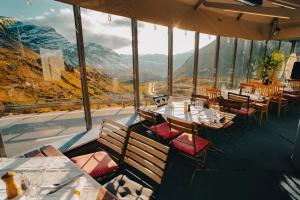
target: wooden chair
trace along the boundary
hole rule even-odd
[[[208,102],[209,98],[209,97],[205,95],[193,94],[192,94],[190,99],[193,103],[195,100],[202,100]]]
[[[254,84],[240,83],[240,94],[245,93],[243,92],[248,93],[254,94],[252,93],[254,93],[256,88]]]
[[[163,106],[168,104],[168,95],[160,95],[158,96],[154,96],[153,99],[155,103],[156,106],[159,107]]]
[[[265,101],[263,102],[253,102],[251,103],[251,107],[253,107],[259,110],[260,110],[260,125],[262,124],[262,120],[264,115],[267,122],[268,122],[268,118],[269,108],[270,99],[268,95],[268,87],[265,85],[262,84],[258,85],[256,89],[258,89],[260,91],[260,95],[264,97],[265,99]]]
[[[163,180],[167,159],[168,157],[169,147],[159,143],[151,139],[134,132],[130,132],[127,146],[124,159],[124,164],[122,168],[117,175],[112,179],[103,185],[105,188],[120,199],[154,199],[159,189],[159,187]]]
[[[278,118],[280,118],[281,113],[282,109],[286,108],[286,107],[288,103],[287,99],[283,98],[283,94],[284,88],[282,85],[273,84],[269,84],[268,87],[268,96],[270,99],[270,103],[277,104],[278,114]]]
[[[228,94],[229,108],[230,106],[229,111],[238,115],[247,117],[248,120],[250,116],[251,117],[254,116],[257,110],[256,109],[251,107],[250,104],[250,97],[246,95],[237,94],[229,92]]]
[[[210,143],[208,140],[204,139],[197,135],[196,135],[198,130],[196,125],[195,124],[191,122],[187,122],[177,118],[173,117],[168,117],[167,120],[169,123],[170,129],[174,129],[184,133],[179,136],[171,141],[171,145],[180,153],[185,156],[195,161],[196,165],[191,178],[190,182],[191,184],[196,171],[200,168],[204,167],[205,162],[206,158],[206,151]]]
[[[284,91],[283,96],[284,98],[293,103],[297,105],[297,107],[299,107],[300,97],[300,81],[290,80],[288,80],[290,87],[293,90],[291,91]]]
[[[209,98],[209,104],[216,105],[217,105],[218,101],[217,103],[217,98],[221,96],[221,90],[214,88],[206,88],[206,93]]]
[[[161,123],[160,122],[158,118],[160,115],[151,111],[147,111],[140,109],[138,109],[138,113],[141,119],[148,120],[146,121],[150,122],[151,126],[146,126],[148,125],[143,124],[144,127],[154,133],[158,138],[160,140],[163,142],[169,141],[171,139],[181,134],[182,133],[176,130],[170,130],[169,125],[166,121],[165,121]]]
[[[92,153],[78,156],[71,158],[72,161],[94,178],[101,179],[104,177],[110,176],[116,172],[122,162],[126,146],[125,144],[127,136],[128,127],[122,124],[112,120],[104,119],[101,123],[101,127],[99,136],[98,141],[102,149],[103,150]]]

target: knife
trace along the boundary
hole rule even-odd
[[[61,189],[65,186],[75,181],[80,177],[84,175],[84,173],[82,173],[78,175],[65,181],[61,183],[56,187],[49,192],[45,194],[48,195],[49,195],[54,193]]]

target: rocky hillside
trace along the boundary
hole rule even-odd
[[[81,100],[81,92],[80,75],[78,68],[70,69],[65,64],[65,70],[62,70],[61,75],[61,80],[51,81],[45,81],[43,76],[42,67],[39,63],[39,54],[24,45],[24,54],[23,54],[15,48],[21,45],[16,42],[14,43],[9,43],[10,47],[0,47],[0,102],[4,102],[6,104],[14,104],[20,101],[26,101],[27,104],[34,103],[37,99],[40,103],[52,101],[64,101],[68,102]],[[91,99],[100,100],[108,100],[112,98],[116,99],[124,95],[132,92],[120,83],[118,89],[113,92],[112,78],[104,74],[102,70],[87,65],[88,83],[89,95]],[[2,46],[4,42],[0,40]],[[62,108],[56,108],[61,110]]]

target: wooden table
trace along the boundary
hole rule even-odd
[[[244,92],[243,91],[241,95],[248,96],[249,96],[250,100],[250,101],[262,103],[266,101],[266,99],[264,97],[254,94]],[[221,94],[224,99],[228,99],[228,93],[230,92],[236,94],[240,94],[240,90],[238,89],[229,89],[231,90],[227,90],[221,91]]]
[[[193,106],[191,106],[191,111],[185,113],[184,110],[184,103],[182,102],[175,102],[174,101],[173,106],[168,106],[170,105],[163,106],[154,111],[161,114],[165,117],[170,116],[176,117],[184,120],[198,124],[207,128],[214,129],[221,129],[223,128],[234,119],[236,115],[234,114],[229,113],[225,112],[221,112],[213,109],[209,109],[203,108],[202,110],[198,109]],[[213,121],[213,112],[217,112],[219,116],[223,116],[226,118],[225,119],[224,123],[216,122]]]
[[[39,150],[35,150],[26,154],[25,153],[25,157],[12,158],[0,158],[0,176],[4,175],[8,170],[12,170],[19,174],[22,172],[31,180],[31,183],[35,183],[36,180],[41,187],[41,197],[46,200],[49,199],[66,200],[71,199],[74,189],[76,185],[70,184],[64,187],[60,190],[50,195],[44,196],[52,187],[53,189],[53,184],[58,183],[73,177],[81,173],[84,173],[83,178],[85,181],[82,188],[80,199],[83,200],[108,200],[117,199],[90,176],[79,168],[65,156],[51,146],[47,146]],[[0,200],[6,199],[5,185],[3,181],[0,181]],[[35,198],[29,195],[23,199],[30,200]],[[39,180],[38,177],[42,177]],[[24,198],[19,198],[21,200]]]

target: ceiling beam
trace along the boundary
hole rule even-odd
[[[300,12],[297,10],[292,10],[279,8],[269,7],[253,7],[242,5],[225,3],[211,2],[206,2],[203,4],[207,7],[213,8],[220,9],[233,12],[248,14],[264,16],[271,17],[276,17],[286,19],[292,19],[290,18],[300,19]]]
[[[205,0],[197,0],[199,1],[195,4],[194,9],[196,12],[201,6],[201,5],[205,3],[207,1]]]

